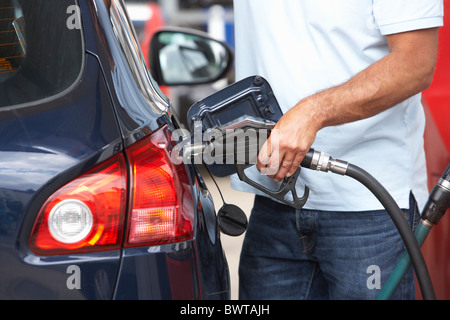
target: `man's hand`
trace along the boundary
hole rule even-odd
[[[317,131],[323,127],[319,117],[315,111],[313,99],[306,99],[301,101],[293,108],[283,115],[272,130],[272,133],[261,149],[258,156],[257,167],[260,172],[273,178],[276,182],[280,182],[284,177],[292,175],[295,172],[314,141]]]
[[[271,135],[261,149],[258,156],[257,167],[260,172],[268,175],[278,182],[295,172],[314,141],[317,133],[322,127],[337,125],[367,118],[375,115],[394,106],[412,96],[428,88],[432,80],[437,53],[438,28],[432,28],[390,35],[386,37],[390,50],[389,54],[356,75],[348,81],[338,86],[323,91],[302,100],[282,116],[272,131]]]

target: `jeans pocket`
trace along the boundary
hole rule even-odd
[[[418,208],[418,206],[414,196],[411,191],[410,196],[409,205],[409,209],[404,209],[402,210],[405,216],[405,217],[410,225],[413,232],[415,231],[419,223],[421,218],[421,214]]]

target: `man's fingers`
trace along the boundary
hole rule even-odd
[[[278,130],[273,130],[270,136],[263,145],[258,155],[257,162],[257,168],[261,173],[273,178],[275,182],[280,182],[286,177],[293,175],[300,165],[302,160],[303,160],[304,154],[297,149],[292,148],[290,145],[280,148],[279,134]]]
[[[263,145],[258,155],[257,164],[257,169],[263,174],[269,175],[274,175],[278,171],[279,161],[280,158],[278,153],[279,147],[279,133],[277,129],[272,130],[270,135]]]
[[[258,154],[257,161],[257,168],[261,173],[266,168],[269,162],[272,153],[271,148],[270,140],[268,139],[263,145]]]
[[[300,165],[302,160],[302,156],[298,153],[293,155],[292,154],[286,155],[285,156],[281,162],[280,167],[277,173],[275,174],[274,179],[275,182],[279,182],[283,180],[284,178],[289,177],[294,174],[297,169],[298,169]]]
[[[262,173],[267,175],[272,178],[273,178],[278,171],[279,171],[280,161],[280,155],[277,149],[273,150],[269,161],[267,165],[261,172]]]
[[[291,167],[286,176],[288,177],[294,174],[298,168],[299,168],[304,157],[302,154],[297,153],[292,163]]]
[[[284,178],[288,173],[290,171],[293,164],[293,160],[291,160],[292,156],[290,155],[284,157],[279,166],[279,168],[273,178],[275,182],[279,182],[283,180]]]

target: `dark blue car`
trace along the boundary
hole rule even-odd
[[[229,299],[228,268],[220,242],[213,202],[195,164],[172,162],[171,152],[175,144],[172,134],[179,126],[170,108],[170,104],[147,69],[122,0],[0,0],[0,299]],[[209,72],[199,57],[207,57],[211,48],[193,48],[191,44],[177,46],[184,49],[180,59],[194,68],[192,83],[217,79],[227,68],[222,60],[219,72]],[[163,69],[165,64],[177,66],[169,61],[160,61]],[[167,34],[166,40],[177,35]],[[192,41],[186,34],[184,40]]]

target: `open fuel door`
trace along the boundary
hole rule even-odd
[[[282,112],[269,84],[265,79],[259,76],[252,76],[237,82],[198,102],[192,106],[188,112],[188,121],[192,135],[191,143],[185,149],[185,157],[201,156],[204,164],[213,175],[221,177],[228,176],[236,173],[242,181],[278,200],[299,210],[306,202],[309,190],[306,188],[303,196],[299,197],[296,191],[295,185],[300,172],[300,168],[291,176],[283,180],[279,185],[277,190],[271,190],[249,178],[244,171],[249,167],[256,164],[258,153],[277,121],[282,116]]]

